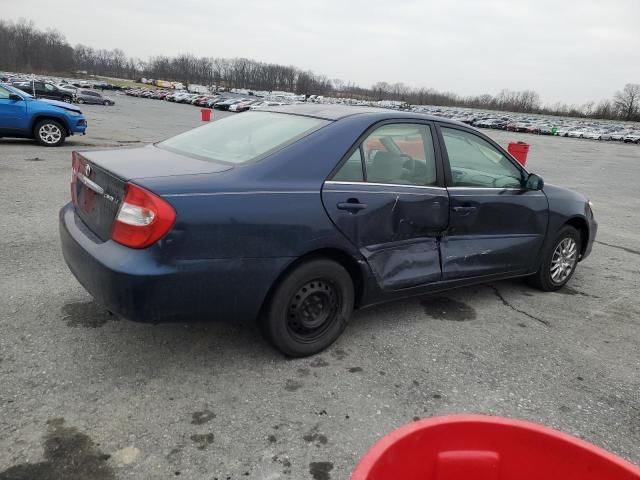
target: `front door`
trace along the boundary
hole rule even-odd
[[[512,274],[526,273],[532,269],[539,254],[546,232],[548,217],[548,203],[544,192],[528,190],[523,186],[526,172],[496,145],[487,138],[465,128],[441,124],[439,128],[450,200],[450,221],[448,230],[441,242],[443,279],[448,280],[505,273]]]
[[[15,131],[19,131],[27,128],[26,111],[26,102],[23,100],[14,100],[9,98],[12,92],[0,86],[0,129],[8,132]]]
[[[348,154],[332,177],[323,186],[322,197],[325,208],[336,226],[360,251],[371,267],[382,289],[394,290],[441,280],[440,256],[438,243],[440,234],[447,226],[449,208],[443,173],[433,142],[432,125],[425,123],[393,122],[374,127],[361,143],[354,147]]]

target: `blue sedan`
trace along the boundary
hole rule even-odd
[[[378,109],[337,106],[296,105],[238,114],[143,148],[73,153],[71,200],[60,212],[60,232],[65,262],[83,286],[108,309],[131,320],[153,322],[188,319],[257,320],[267,339],[287,356],[305,356],[319,352],[334,342],[344,329],[354,309],[386,301],[506,278],[529,277],[533,285],[546,291],[558,290],[570,280],[579,261],[589,256],[597,228],[589,201],[576,192],[544,183],[538,175],[530,174],[490,138],[464,124],[436,117]]]

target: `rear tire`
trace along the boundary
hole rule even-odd
[[[68,103],[72,103],[72,98],[69,96],[63,96],[62,99],[63,102]]]
[[[547,248],[543,254],[541,266],[538,271],[528,279],[531,285],[543,291],[557,291],[568,283],[575,272],[579,258],[581,249],[581,237],[579,231],[570,225],[566,225],[560,229],[553,243]]]
[[[37,142],[42,146],[53,147],[60,146],[66,140],[66,130],[59,121],[47,119],[46,120],[42,120],[37,123],[34,128],[34,136]]]
[[[83,104],[86,102],[81,98],[77,100],[77,103],[79,104]]]
[[[349,273],[339,264],[327,259],[316,259],[302,263],[289,273],[280,281],[268,302],[260,322],[263,334],[275,347],[287,356],[296,357],[303,357],[315,354],[330,346],[342,333],[352,313],[354,302],[354,287]]]

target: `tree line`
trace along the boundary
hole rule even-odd
[[[556,104],[543,106],[539,95],[532,90],[514,91],[504,89],[496,95],[461,96],[451,92],[443,92],[428,88],[413,88],[400,83],[377,82],[369,89],[338,79],[334,79],[295,67],[240,58],[198,57],[187,53],[175,56],[153,56],[146,61],[128,56],[120,49],[97,49],[79,44],[72,48],[58,30],[39,30],[32,21],[21,20],[14,22],[0,20],[0,70],[27,73],[42,73],[77,76],[77,72],[85,70],[88,74],[137,80],[142,77],[199,84],[272,91],[282,90],[303,94],[328,95],[365,100],[394,100],[412,104],[478,108],[492,110],[624,120],[640,120],[640,84],[628,84],[611,99],[579,105]]]

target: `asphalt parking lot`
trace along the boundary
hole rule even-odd
[[[26,140],[0,140],[0,389],[0,479],[114,480],[119,479],[346,479],[367,448],[382,435],[414,419],[453,413],[482,413],[531,420],[574,434],[640,465],[640,243],[640,148],[632,145],[484,130],[505,146],[510,139],[531,143],[528,167],[547,181],[579,190],[592,200],[600,231],[592,256],[580,265],[568,288],[556,293],[540,293],[521,281],[508,281],[374,307],[358,312],[344,334],[327,352],[308,359],[287,360],[266,344],[253,326],[210,322],[156,325],[138,324],[112,317],[96,304],[68,271],[59,249],[57,211],[69,198],[70,154],[73,149],[116,148],[156,141],[201,124],[198,108],[117,95],[115,107],[83,106],[89,122],[88,136],[70,138],[62,148],[46,149]]]

